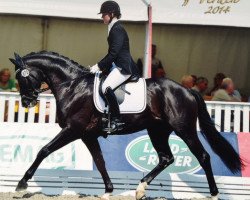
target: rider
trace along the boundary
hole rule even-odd
[[[129,43],[129,39],[126,31],[122,25],[119,20],[121,16],[120,8],[118,4],[114,1],[105,1],[101,6],[100,12],[97,14],[102,14],[103,23],[108,25],[108,44],[109,46],[107,55],[99,62],[90,68],[91,73],[95,73],[101,71],[108,75],[102,86],[102,91],[106,99],[109,106],[109,110],[111,117],[111,128],[110,132],[118,130],[122,127],[123,124],[120,119],[120,112],[119,107],[114,91],[117,87],[127,80],[132,76],[137,75],[138,73],[137,67],[132,58],[130,54]],[[105,131],[108,127],[104,128]]]

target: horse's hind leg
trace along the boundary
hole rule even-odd
[[[152,180],[166,168],[175,161],[168,143],[169,136],[172,131],[173,130],[169,127],[163,126],[162,127],[160,123],[158,127],[156,127],[148,129],[148,133],[154,148],[157,152],[159,158],[159,162],[157,166],[148,174],[142,179],[136,191],[136,199],[139,200],[144,198],[145,196],[145,190]]]
[[[19,182],[16,188],[16,191],[21,191],[27,189],[28,186],[27,181],[32,178],[32,177],[39,166],[44,159],[49,155],[55,151],[59,149],[73,141],[77,139],[77,135],[72,129],[68,128],[65,128],[61,130],[61,131],[56,137],[41,149],[37,155],[37,156],[35,160],[31,166],[26,172],[22,179]]]
[[[201,143],[199,139],[195,128],[193,128],[193,131],[188,132],[187,129],[184,131],[177,133],[177,135],[183,139],[183,140],[187,145],[191,151],[197,159],[204,170],[206,175],[209,186],[210,192],[213,200],[218,199],[218,189],[215,182],[210,161],[210,156],[206,151]]]

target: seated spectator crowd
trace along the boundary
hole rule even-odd
[[[9,69],[5,68],[0,71],[0,91],[9,91],[16,92],[17,90],[16,83],[14,79],[11,79],[11,73]]]
[[[222,73],[217,73],[214,78],[214,86],[208,91],[207,92],[209,82],[207,78],[203,77],[197,77],[194,75],[184,75],[181,80],[181,85],[185,87],[186,88],[194,90],[198,92],[203,96],[205,100],[220,101],[225,101],[238,102],[242,101],[241,95],[237,89],[236,91],[233,80],[227,77]],[[14,92],[18,91],[18,86],[15,80],[11,78],[11,74],[9,69],[5,68],[0,71],[0,91]],[[156,45],[154,49],[153,59],[155,59],[155,63],[158,63],[159,65],[152,75],[153,75],[153,78],[160,78],[165,76],[165,73],[163,69],[162,65],[160,61],[154,57],[156,52]],[[42,88],[47,86],[48,85],[44,84],[43,83]],[[51,93],[51,91],[49,91],[45,93]]]
[[[198,78],[194,75],[184,75],[181,80],[181,85],[185,87],[186,88],[194,90],[198,92],[203,96],[205,100],[220,101],[238,102],[242,101],[241,95],[238,90],[236,90],[232,79],[227,77],[222,73],[217,73],[214,78],[214,85],[211,90],[207,91],[208,87],[208,79],[204,77],[198,77]]]

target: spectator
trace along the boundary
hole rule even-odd
[[[164,78],[165,77],[165,73],[164,69],[160,68],[158,69],[157,70],[155,76],[155,78]]]
[[[197,76],[195,75],[191,75],[193,78],[194,84],[194,86],[197,80]]]
[[[10,70],[6,68],[0,71],[0,91],[17,91],[16,84],[14,79],[10,79],[11,75]]]
[[[161,61],[160,59],[156,58],[157,48],[158,47],[154,44],[152,44],[152,69],[151,67],[152,73],[152,78],[160,78],[158,77],[157,76],[157,71],[160,70],[162,71],[160,72],[164,74],[163,76],[165,76],[165,72]]]
[[[198,77],[194,86],[193,88],[192,86],[192,89],[200,93],[201,94],[205,94],[203,93],[207,90],[208,86],[208,79],[204,77]]]
[[[44,82],[41,84],[41,89],[45,89],[49,88],[48,84]],[[50,89],[45,91],[44,90],[43,94],[51,94],[52,92]]]
[[[209,91],[208,95],[213,96],[215,92],[221,88],[221,85],[224,78],[226,78],[226,76],[222,73],[217,73],[214,78],[214,84],[213,88]]]
[[[181,80],[181,85],[185,87],[186,88],[191,89],[194,85],[194,81],[192,76],[190,75],[184,75]]]
[[[233,82],[230,78],[224,78],[221,85],[221,89],[218,89],[214,94],[212,101],[227,101],[240,102],[241,100],[238,95],[235,95],[234,83]]]
[[[157,50],[157,46],[154,44],[152,44],[152,61],[151,59],[152,63],[151,68],[152,78],[158,78],[165,77],[165,72],[161,61],[156,56]],[[143,67],[143,63],[141,58],[140,57],[137,61],[137,65],[139,69],[141,75],[142,75]]]

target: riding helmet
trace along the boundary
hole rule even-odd
[[[111,14],[112,13],[119,18],[121,15],[120,8],[117,2],[109,0],[110,1],[106,1],[101,5],[100,12],[97,14],[109,13]]]

